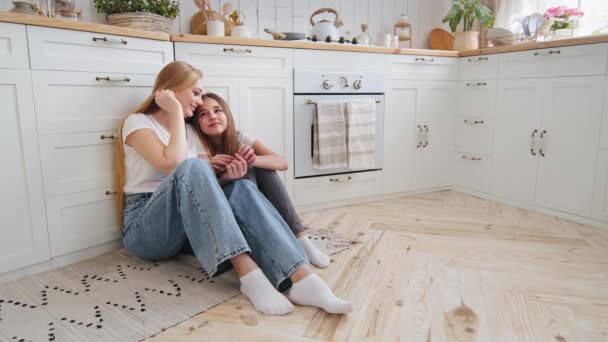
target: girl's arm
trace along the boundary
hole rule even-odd
[[[155,167],[165,173],[169,173],[175,169],[186,157],[187,147],[184,118],[181,104],[175,98],[172,92],[167,90],[160,90],[156,95],[159,106],[168,112],[171,121],[169,130],[170,136],[169,144],[165,146],[151,129],[139,129],[133,132],[125,139],[125,143],[135,149],[141,156]]]
[[[258,139],[256,139],[252,147],[256,156],[255,160],[251,166],[267,169],[280,171],[284,171],[288,169],[288,163],[286,159],[279,155],[274,152],[267,147]]]

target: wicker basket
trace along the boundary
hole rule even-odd
[[[129,12],[127,13],[123,13],[113,14],[108,16],[108,24],[113,25],[130,28],[161,32],[167,33],[171,33],[173,20],[156,14],[145,12]]]

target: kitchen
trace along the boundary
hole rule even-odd
[[[3,146],[16,146],[8,152],[2,217],[7,221],[1,233],[0,281],[9,282],[109,253],[120,248],[111,165],[116,128],[123,116],[149,94],[157,72],[169,61],[184,60],[203,70],[205,90],[217,93],[229,101],[239,127],[257,136],[289,161],[290,169],[280,175],[306,226],[357,242],[335,256],[328,270],[316,270],[338,293],[355,303],[355,312],[342,317],[303,307],[284,317],[258,315],[244,296],[234,297],[194,317],[174,320],[183,323],[151,339],[179,340],[249,336],[258,339],[283,338],[333,340],[439,339],[468,340],[605,340],[606,265],[608,208],[608,91],[608,36],[600,35],[458,51],[429,50],[427,43],[429,32],[438,27],[451,6],[451,2],[383,1],[380,7],[366,1],[241,1],[233,7],[241,9],[250,38],[216,37],[190,34],[190,18],[199,10],[193,1],[182,1],[170,35],[106,25],[104,15],[95,12],[92,1],[77,1],[83,19],[80,23],[0,12],[0,35],[4,52],[0,57],[0,76],[4,103]],[[314,100],[343,95],[371,97],[377,102],[377,166],[364,172],[297,173],[301,158],[310,163],[310,122],[298,123],[300,113],[314,114]],[[264,27],[280,32],[310,32],[310,15],[320,8],[336,8],[352,43],[273,40]],[[398,40],[399,47],[352,44],[353,37],[362,37],[360,24],[366,23],[373,41],[394,30],[403,13],[411,23],[410,40]],[[11,340],[10,329],[0,323],[0,340]],[[542,12],[549,7],[544,5],[524,13]],[[356,80],[362,81],[361,95],[354,89]],[[218,11],[225,2],[214,1],[211,6]],[[2,315],[8,315],[10,307],[0,305]],[[2,11],[14,7],[3,2]],[[333,21],[332,13],[320,15]],[[0,286],[0,299],[7,295]]]

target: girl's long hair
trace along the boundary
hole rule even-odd
[[[176,61],[168,64],[160,71],[156,79],[152,93],[133,111],[133,113],[152,114],[161,109],[156,103],[154,93],[160,89],[167,89],[175,91],[180,91],[186,89],[198,80],[202,78],[202,72],[186,62]],[[125,168],[125,156],[122,138],[122,133],[125,117],[119,126],[117,136],[115,140],[114,164],[117,205],[120,226],[122,231],[124,209],[125,203],[124,187],[126,179]]]
[[[197,109],[192,117],[189,121],[193,126],[198,134],[201,141],[211,156],[218,154],[221,150],[221,153],[229,155],[234,155],[238,150],[238,144],[237,133],[232,113],[228,104],[223,98],[216,94],[212,93],[205,93],[202,97],[203,101],[207,99],[214,99],[220,106],[224,112],[227,118],[227,126],[221,137],[221,149],[218,149],[211,144],[203,132],[199,122],[201,115],[201,110]]]

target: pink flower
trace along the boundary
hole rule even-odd
[[[566,19],[572,17],[582,17],[585,13],[577,8],[569,8],[565,6],[556,6],[548,9],[546,11],[544,15],[547,18],[557,17],[566,18]]]

